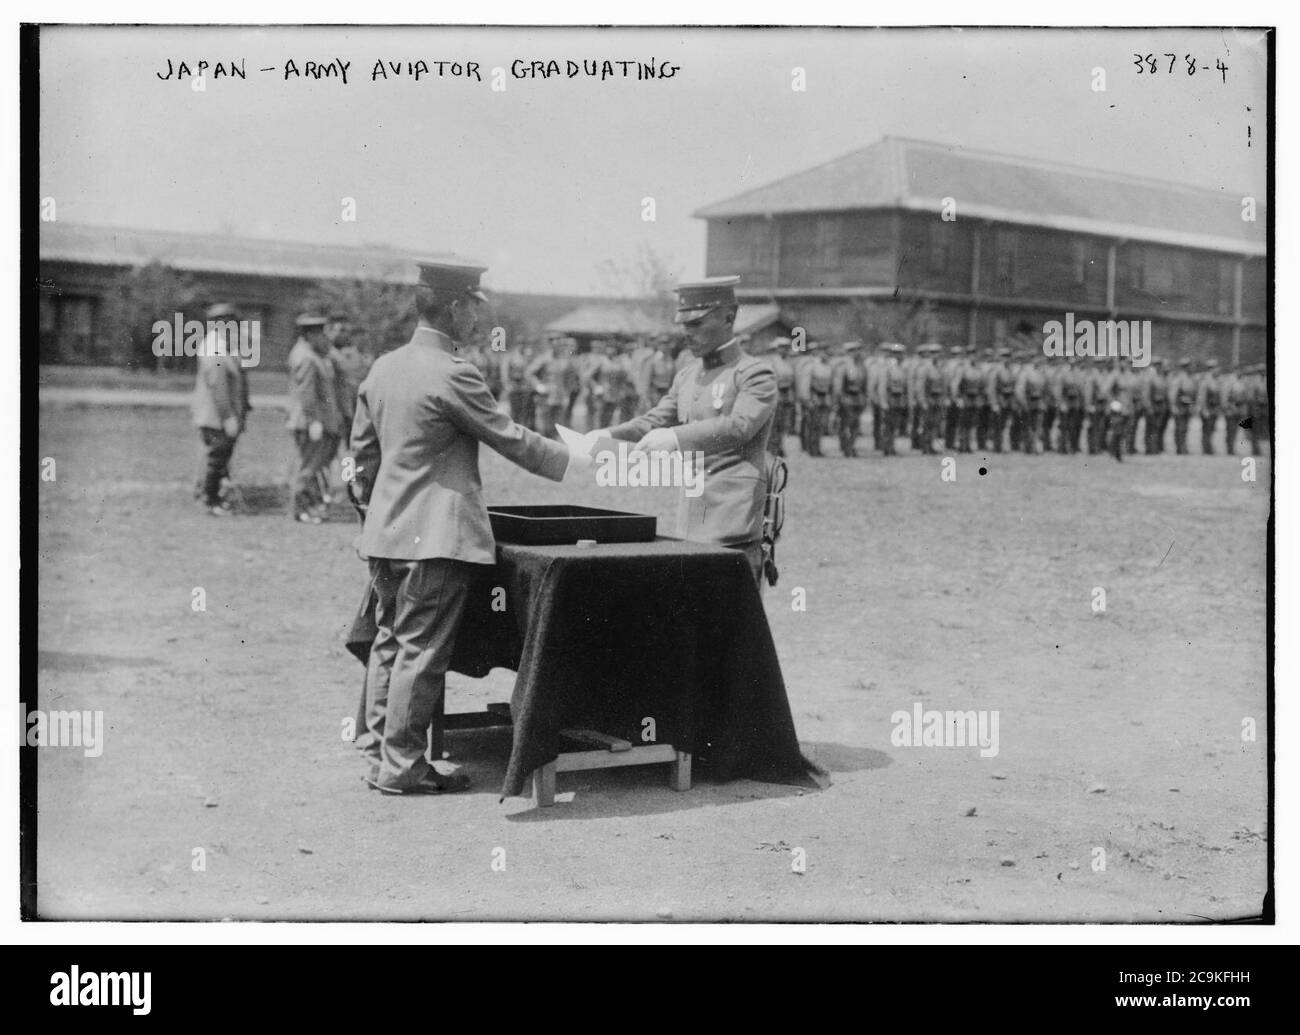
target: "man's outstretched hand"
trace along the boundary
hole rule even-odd
[[[675,432],[669,428],[658,428],[652,430],[640,439],[633,448],[633,452],[655,453],[660,452],[680,452],[680,446]]]

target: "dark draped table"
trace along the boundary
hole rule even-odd
[[[563,729],[590,728],[642,745],[653,722],[653,740],[692,753],[695,772],[719,780],[742,778],[811,787],[826,786],[825,774],[801,755],[780,667],[758,589],[743,553],[712,545],[662,538],[647,543],[543,546],[497,544],[497,564],[480,566],[458,638],[451,669],[478,678],[497,666],[518,672],[511,703],[513,745],[501,795],[521,795],[533,770],[556,759]],[[364,663],[375,635],[373,590],[369,585],[347,639],[348,650]]]

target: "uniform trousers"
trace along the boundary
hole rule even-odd
[[[220,490],[222,481],[229,475],[229,464],[237,440],[226,435],[222,429],[204,427],[199,429],[203,444],[204,454],[201,489],[204,503],[208,506],[217,506],[221,501]]]
[[[370,761],[379,765],[379,784],[392,788],[405,788],[419,782],[432,768],[425,757],[431,723],[437,721],[441,729],[446,679],[476,566],[467,562],[443,558],[412,560],[372,558],[369,563],[376,594],[376,636],[373,642],[366,675],[366,725],[372,741],[364,750]]]
[[[328,469],[338,445],[338,437],[324,433],[319,440],[312,441],[307,430],[295,430],[293,434],[298,453],[298,460],[293,476],[291,488],[293,506],[291,517],[323,503],[319,479],[320,473]]]

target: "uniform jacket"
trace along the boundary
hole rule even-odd
[[[477,452],[481,442],[528,471],[558,482],[565,476],[569,453],[563,446],[525,428],[498,411],[495,401],[476,366],[452,354],[450,338],[422,325],[407,344],[379,358],[360,388],[350,442],[357,468],[357,495],[368,507],[359,549],[364,556],[411,560],[446,558],[485,564],[495,562],[495,544],[482,494]]]
[[[238,420],[242,431],[247,412],[250,408],[247,381],[238,355],[215,355],[205,340],[205,347],[199,357],[194,396],[191,405],[193,421],[196,427],[221,429],[226,419],[233,416]]]
[[[1136,401],[1141,392],[1142,388],[1140,375],[1128,370],[1122,370],[1111,373],[1108,383],[1108,388],[1111,401],[1120,403],[1122,414],[1130,417],[1134,415],[1136,408]]]
[[[371,358],[354,346],[350,345],[343,348],[331,347],[328,357],[334,373],[335,395],[339,408],[343,432],[350,428],[351,422],[355,409],[356,394],[372,362]]]
[[[795,376],[796,395],[800,402],[808,403],[825,401],[830,392],[833,374],[831,366],[822,355],[818,354],[807,358],[796,367]]]
[[[854,405],[861,405],[865,402],[866,388],[866,370],[855,357],[850,356],[843,359],[834,366],[832,377],[832,396],[836,401]]]
[[[875,403],[882,408],[899,407],[906,405],[909,382],[907,373],[899,362],[889,360],[880,368],[874,388]]]
[[[988,370],[985,383],[985,396],[991,405],[1000,409],[1011,409],[1015,402],[1015,387],[1018,380],[1018,374],[1008,362],[999,362]]]
[[[567,405],[569,398],[568,380],[572,362],[570,358],[553,350],[541,352],[528,367],[528,377],[534,381],[534,392],[538,399],[546,405],[557,406]]]
[[[288,427],[292,430],[306,430],[312,422],[319,421],[327,434],[342,434],[346,431],[336,393],[336,371],[328,356],[318,355],[304,339],[299,339],[290,352],[288,359],[290,396]]]
[[[682,497],[678,513],[678,535],[684,539],[733,546],[760,540],[766,491],[766,446],[777,402],[776,379],[769,363],[742,353],[732,342],[722,348],[734,348],[737,356],[711,368],[695,358],[676,376],[665,397],[648,413],[610,429],[612,438],[635,442],[654,428],[672,427],[684,454],[702,450],[706,462],[702,494],[696,498]]]
[[[1049,396],[1048,377],[1044,371],[1032,365],[1027,365],[1019,372],[1014,397],[1021,408],[1045,408]]]
[[[1218,375],[1208,371],[1202,374],[1198,382],[1196,408],[1199,413],[1203,415],[1213,414],[1217,416],[1224,402],[1223,385]]]
[[[1182,371],[1176,373],[1170,378],[1169,387],[1170,400],[1173,411],[1179,415],[1188,415],[1192,412],[1196,400],[1197,388],[1194,377],[1189,373]]]

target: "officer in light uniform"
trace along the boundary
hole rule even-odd
[[[1177,362],[1177,370],[1169,379],[1168,391],[1174,427],[1174,442],[1176,455],[1186,455],[1188,451],[1188,428],[1195,404],[1196,394],[1195,380],[1190,371],[1191,360],[1184,356]]]
[[[1004,346],[997,349],[997,363],[988,373],[986,383],[986,394],[992,409],[989,435],[994,453],[1002,453],[1007,429],[1014,416],[1016,403],[1015,392],[1017,373],[1011,365],[1012,349]],[[1013,441],[1011,448],[1016,448]]]
[[[214,324],[237,324],[238,316],[233,306],[219,302],[207,309],[208,328],[198,363],[192,410],[193,421],[201,436],[203,458],[196,494],[211,515],[221,517],[231,514],[230,502],[222,498],[222,485],[229,477],[229,466],[238,438],[243,431],[250,407],[247,380],[238,353],[229,351],[230,342]]]
[[[325,334],[326,318],[304,313],[296,321],[299,337],[288,356],[290,409],[287,425],[293,436],[299,459],[291,483],[291,516],[303,523],[320,524],[325,503],[321,479],[338,447],[338,436],[343,433],[343,420],[337,397],[335,371],[328,355],[329,343]]]
[[[732,276],[679,285],[675,322],[685,328],[692,359],[674,378],[668,391],[651,411],[608,430],[613,438],[637,443],[637,448],[650,453],[661,451],[703,452],[705,467],[701,496],[681,498],[678,535],[687,540],[715,543],[743,551],[760,586],[763,565],[762,530],[767,487],[767,444],[777,405],[777,381],[769,363],[744,353],[732,330],[738,306],[734,289],[740,278]]]
[[[422,261],[416,298],[420,321],[409,343],[377,359],[359,390],[351,437],[356,473],[351,489],[355,501],[367,510],[358,549],[368,560],[376,599],[376,633],[367,668],[366,721],[371,743],[363,750],[371,766],[367,779],[373,787],[390,794],[429,794],[463,790],[469,784],[462,775],[439,773],[426,759],[430,724],[441,720],[445,681],[476,566],[495,564],[495,544],[483,495],[477,455],[480,442],[524,469],[554,481],[589,470],[591,458],[575,457],[563,446],[521,426],[501,413],[478,368],[463,358],[462,347],[475,330],[485,296],[478,285],[483,268]]]
[[[801,438],[804,451],[811,457],[822,457],[821,441],[828,428],[833,369],[820,342],[813,341],[807,344],[807,358],[796,368],[796,392],[801,412]]]
[[[1209,456],[1214,452],[1212,438],[1223,406],[1223,386],[1218,373],[1218,360],[1209,358],[1205,363],[1198,382],[1196,408],[1200,418],[1201,428],[1202,453]]]
[[[902,365],[906,351],[903,345],[896,343],[885,343],[880,347],[887,361],[880,372],[877,384],[877,404],[882,408],[882,439],[879,446],[883,456],[896,456],[896,438],[905,432],[907,408],[908,376]]]
[[[771,363],[777,381],[778,403],[772,431],[769,437],[769,450],[776,456],[785,456],[785,436],[796,433],[795,369],[784,353],[791,346],[791,338],[780,337],[773,340],[762,356]]]
[[[923,414],[921,445],[922,453],[935,454],[935,441],[941,435],[946,393],[946,379],[937,359],[942,352],[942,346],[937,343],[927,343],[918,347],[918,355],[922,358],[916,370],[917,402]]]

